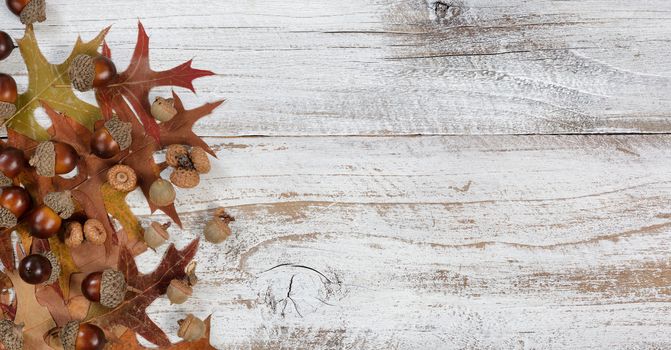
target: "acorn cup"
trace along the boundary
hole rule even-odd
[[[11,12],[18,16],[19,16],[21,22],[25,25],[31,24],[37,22],[42,22],[46,20],[46,0],[6,0],[6,3]]]
[[[0,349],[9,350],[24,350],[23,333],[23,324],[17,325],[13,322],[9,320],[4,319],[0,321]]]

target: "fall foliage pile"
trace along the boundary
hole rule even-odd
[[[145,275],[138,271],[134,258],[149,248],[156,248],[168,240],[168,224],[153,223],[144,229],[125,201],[127,194],[137,188],[142,191],[152,212],[160,210],[181,226],[174,202],[177,193],[174,187],[191,188],[198,186],[202,175],[210,171],[210,157],[216,154],[192,130],[193,125],[224,102],[218,101],[187,110],[176,93],[150,100],[150,90],[157,87],[181,87],[194,91],[193,80],[214,73],[192,68],[190,61],[166,71],[155,71],[150,68],[148,36],[140,22],[135,50],[127,70],[118,73],[110,49],[104,40],[109,27],[88,43],[78,39],[69,57],[61,64],[51,64],[40,51],[33,26],[46,19],[44,0],[7,0],[8,7],[26,27],[23,38],[17,40],[18,47],[9,35],[0,31],[0,62],[18,48],[27,68],[29,86],[21,95],[12,76],[0,73],[0,117],[7,128],[7,140],[0,143],[0,259],[4,267],[0,275],[0,349],[144,349],[136,340],[137,334],[163,349],[213,349],[209,342],[209,318],[203,321],[189,314],[179,321],[181,342],[172,345],[166,334],[146,315],[146,308],[159,297],[168,297],[172,303],[184,303],[197,283],[194,258],[199,244],[198,239],[180,250],[170,245],[155,271]],[[227,223],[235,220],[219,208],[206,228],[206,240],[219,243],[231,234]],[[78,97],[74,90],[94,92],[98,105],[89,104]],[[34,115],[38,109],[44,110],[52,122],[49,128],[42,127]],[[153,156],[158,152],[166,152],[166,162],[158,163]]]

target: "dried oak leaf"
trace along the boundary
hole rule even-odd
[[[123,115],[122,119],[129,120],[137,117],[142,123],[147,133],[160,143],[159,126],[155,119],[151,116],[150,109],[149,93],[152,88],[163,86],[174,86],[186,88],[195,92],[192,82],[197,78],[214,75],[213,72],[191,68],[192,60],[166,71],[155,72],[151,69],[149,59],[149,38],[141,22],[137,24],[139,28],[136,47],[129,66],[125,71],[121,73],[106,87],[97,89],[96,96],[104,116],[108,118],[114,110],[118,115]],[[105,45],[103,49],[104,55],[111,58],[111,50]]]
[[[199,241],[195,240],[182,250],[177,250],[172,244],[167,250],[161,262],[153,273],[147,274],[140,274],[133,256],[127,249],[123,248],[119,254],[118,268],[124,275],[129,286],[138,292],[128,291],[125,300],[117,307],[113,309],[106,309],[96,304],[92,306],[86,321],[97,324],[105,329],[110,329],[115,326],[124,326],[158,346],[171,346],[168,336],[146,315],[146,308],[157,298],[165,293],[171,280],[186,278],[185,268],[193,258],[197,250]]]
[[[95,55],[109,29],[104,29],[92,41],[84,42],[79,37],[72,52],[62,64],[50,64],[40,50],[32,25],[28,25],[23,38],[17,42],[28,71],[29,81],[28,89],[18,97],[16,114],[6,121],[8,127],[34,140],[47,140],[49,136],[45,129],[38,124],[34,116],[35,110],[41,106],[41,101],[46,102],[57,110],[68,115],[79,123],[90,129],[93,127],[95,121],[101,119],[101,113],[99,108],[83,101],[76,96],[71,88],[63,88],[70,85],[68,70],[71,61],[79,54]]]
[[[210,343],[211,316],[205,319],[206,331],[204,337],[199,340],[191,342],[186,342],[184,341],[166,346],[162,346],[158,348],[150,348],[157,350],[190,350],[194,349],[203,350],[217,350]],[[143,346],[138,342],[136,333],[131,330],[127,330],[118,340],[110,343],[107,350],[151,350]]]

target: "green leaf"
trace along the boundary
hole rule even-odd
[[[80,99],[74,94],[68,74],[68,69],[71,61],[79,54],[97,55],[100,47],[109,29],[108,27],[102,31],[92,40],[84,43],[79,37],[72,52],[66,61],[60,64],[50,64],[40,50],[32,25],[28,25],[24,37],[18,41],[18,45],[28,70],[29,82],[27,91],[19,96],[17,104],[17,113],[7,120],[7,126],[17,132],[37,141],[49,140],[49,133],[38,124],[34,116],[35,110],[41,106],[41,101],[47,102],[49,106],[57,111],[67,115],[92,131],[95,122],[101,118],[101,113],[99,108]]]

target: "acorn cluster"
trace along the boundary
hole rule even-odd
[[[9,231],[20,226],[36,240],[58,239],[71,249],[76,249],[84,244],[105,245],[116,232],[108,232],[105,224],[96,218],[86,216],[85,211],[70,191],[45,191],[39,187],[41,178],[55,179],[77,173],[89,159],[104,160],[113,166],[103,170],[106,181],[116,191],[127,193],[136,189],[141,181],[135,169],[123,163],[123,157],[133,145],[133,124],[114,116],[94,129],[90,142],[90,154],[81,154],[73,144],[54,140],[41,141],[34,147],[21,149],[0,144],[0,228]],[[166,166],[171,171],[168,179],[159,178],[150,184],[147,196],[150,203],[159,208],[173,205],[177,193],[175,187],[187,189],[198,186],[202,176],[211,170],[209,156],[203,148],[176,144],[165,148]],[[82,92],[104,88],[120,81],[115,63],[104,55],[77,55],[70,63],[68,75],[72,88]],[[137,292],[122,273],[113,268],[87,274],[80,285],[82,295],[90,301],[106,308],[115,308],[125,300],[128,292]],[[58,346],[66,350],[103,349],[107,343],[105,331],[96,325],[74,320],[52,331]],[[25,283],[38,286],[56,283],[61,275],[60,261],[52,252],[30,252],[19,261],[18,274]],[[6,0],[7,7],[26,25],[46,20],[45,0]],[[172,280],[166,290],[166,295],[172,304],[183,304],[189,299],[198,280],[195,273],[196,265],[193,261],[185,270],[185,278]],[[0,123],[15,115],[19,98],[16,81],[9,75],[0,73]],[[204,236],[208,242],[221,243],[232,234],[228,223],[236,220],[219,207],[205,227]],[[8,320],[0,320],[0,349],[14,350],[23,348],[22,326]],[[143,232],[146,245],[155,250],[169,240],[169,223],[152,222]],[[203,321],[190,314],[179,322],[179,335],[187,342],[204,337],[206,327]],[[151,105],[150,114],[160,123],[168,122],[179,114],[172,98],[157,97]],[[10,56],[17,47],[10,35],[0,30],[0,62]]]

